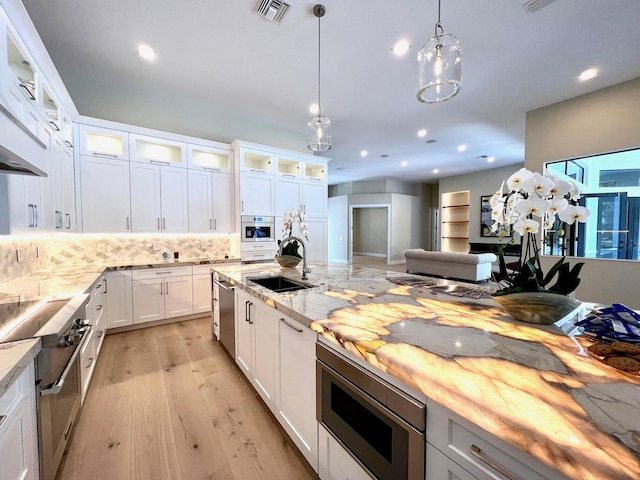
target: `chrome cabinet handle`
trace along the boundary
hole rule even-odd
[[[281,317],[280,320],[282,322],[286,325],[294,330],[299,333],[303,333],[303,329],[300,328],[295,326],[288,322],[285,318]]]
[[[212,227],[212,219],[209,219],[209,224],[210,224],[209,228],[210,230],[214,229]]]
[[[62,213],[63,212],[55,210],[57,211],[54,211],[56,219],[56,223],[55,228],[57,229],[61,229],[62,227],[62,219],[61,215]]]
[[[160,219],[161,218],[157,217],[157,230],[160,230]]]
[[[103,307],[103,305],[98,305],[96,308],[97,311],[100,311]]]
[[[92,356],[89,360],[89,361],[86,367],[84,368],[90,368],[93,363],[94,359]]]
[[[73,145],[69,140],[65,140],[65,144],[70,148],[73,148]]]
[[[30,211],[30,219],[28,225],[30,228],[34,228],[35,226],[35,205],[33,204],[28,204],[28,207]]]
[[[126,219],[126,230],[130,230],[130,217],[127,216]]]
[[[162,230],[166,230],[166,218],[163,218],[162,221]]]
[[[150,159],[150,163],[154,164],[165,165],[170,165],[170,162],[163,161],[151,160]]]
[[[216,172],[220,172],[221,170],[218,168],[207,167],[203,167],[204,170],[212,171]]]
[[[241,212],[244,212],[244,201],[241,201]]]
[[[71,215],[67,213],[65,215],[67,219],[67,224],[66,229],[71,229]]]
[[[104,288],[103,293],[106,294],[108,293],[107,283],[107,279],[106,278],[103,280],[104,284]]]
[[[115,154],[110,154],[98,152],[93,152],[92,153],[94,156],[98,156],[112,158],[117,158],[117,155]]]
[[[167,295],[169,294],[168,287],[168,282],[165,282],[166,287],[165,288],[165,294]]]
[[[511,474],[503,467],[491,460],[485,457],[482,452],[480,448],[473,443],[470,447],[470,453],[476,458],[509,480],[519,480]]]
[[[214,219],[214,230],[217,230],[217,221],[218,220]]]
[[[20,87],[24,89],[28,95],[29,99],[33,101],[37,100],[36,99],[34,95],[33,95],[31,91],[25,84],[21,83],[20,82]]]
[[[245,320],[246,322],[250,322],[249,317],[250,314],[249,313],[250,307],[249,307],[251,303],[250,301],[245,301]]]
[[[38,208],[37,204],[34,204],[35,218],[35,227],[37,228],[39,225],[39,221]]]
[[[3,424],[7,417],[6,415],[0,415],[0,427]]]
[[[59,132],[60,130],[60,129],[56,123],[52,121],[49,121],[49,123],[52,127],[54,130]]]

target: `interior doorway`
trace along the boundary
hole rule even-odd
[[[390,205],[385,205],[376,204],[372,205],[364,205],[350,206],[349,219],[349,255],[348,264],[354,263],[354,256],[367,261],[374,261],[378,259],[386,264],[390,264],[390,245],[391,241],[390,234],[391,230],[390,225]]]

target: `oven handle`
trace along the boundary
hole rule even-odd
[[[82,349],[84,345],[88,340],[91,327],[87,326],[81,342],[75,350],[71,357],[58,381],[51,387],[47,389],[40,391],[40,395],[43,396],[56,394],[60,392],[63,386],[67,376],[71,369],[75,365],[75,361],[78,355]]]

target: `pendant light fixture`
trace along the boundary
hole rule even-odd
[[[441,23],[441,0],[438,0],[438,18],[435,28],[435,34],[421,49],[417,56],[418,64],[418,81],[416,96],[419,101],[425,103],[436,103],[445,101],[455,96],[460,90],[462,83],[462,50],[459,40],[454,35],[445,33]]]
[[[320,29],[320,20],[324,15],[326,11],[324,5],[316,4],[313,9],[313,13],[318,19],[318,109],[317,114],[307,123],[308,135],[308,148],[313,151],[323,152],[329,150],[332,142],[331,129],[331,123],[329,119],[322,114],[320,87],[320,42],[321,38]]]

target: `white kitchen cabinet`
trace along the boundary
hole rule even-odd
[[[240,215],[273,216],[275,211],[274,184],[275,178],[271,175],[258,174],[249,172],[240,172]]]
[[[327,245],[328,239],[327,226],[327,222],[326,218],[316,217],[306,219],[309,240],[305,242],[306,253],[308,263],[314,262],[327,263]],[[297,221],[291,233],[295,236],[300,236]],[[283,217],[275,217],[277,227],[283,225]],[[280,229],[276,228],[276,239],[281,240],[283,235]]]
[[[212,307],[212,288],[211,273],[195,274],[194,270],[193,281],[193,313],[202,313],[206,314],[211,313]]]
[[[301,177],[291,177],[282,175],[275,177],[275,186],[274,190],[275,194],[275,212],[277,216],[283,216],[285,211],[289,209],[302,209],[302,181]]]
[[[105,285],[104,281],[105,277],[103,273],[94,283],[87,292],[89,295],[89,301],[86,307],[87,320],[90,322],[91,328],[87,338],[80,352],[81,403],[83,403],[90,384],[105,335],[105,320],[104,291]]]
[[[131,215],[131,230],[135,233],[156,233],[160,232],[177,233],[186,233],[188,229],[188,213],[187,170],[181,168],[162,166],[148,163],[130,162]]]
[[[315,414],[316,410],[315,345],[318,335],[312,330],[303,326],[291,318],[274,309],[276,324],[276,363],[275,416],[314,470],[318,472],[318,425]]]
[[[131,271],[110,271],[106,273],[105,284],[105,297],[106,313],[105,328],[109,329],[132,325],[133,323],[133,288]]]
[[[34,233],[42,231],[43,198],[42,191],[42,182],[40,177],[17,175],[0,175],[0,193],[2,197],[2,202],[8,206],[0,211],[1,234],[15,234]]]
[[[167,139],[130,133],[129,136],[130,161],[145,162],[169,166],[186,168],[187,164],[186,149],[186,144],[181,142]]]
[[[80,352],[80,371],[81,393],[81,404],[83,404],[88,390],[97,359],[96,350],[96,336],[94,331],[90,331],[86,340]]]
[[[319,469],[318,473],[321,480],[372,480],[373,478],[345,449],[321,424],[318,429],[319,457]],[[449,477],[441,477],[437,480],[442,480]]]
[[[2,478],[9,480],[35,480],[39,479],[36,420],[34,368],[32,362],[12,382],[0,398],[0,459],[2,459]]]
[[[247,148],[240,146],[237,150],[240,171],[250,172],[272,176],[274,172],[274,155],[272,152],[249,148]]]
[[[79,124],[78,128],[80,148],[79,153],[83,155],[124,160],[129,160],[129,138],[127,132],[89,125]]]
[[[194,233],[230,233],[235,231],[234,212],[235,212],[234,179],[233,175],[205,170],[190,170],[188,172],[188,190],[189,232]]]
[[[138,270],[133,271],[133,323],[135,324],[193,314],[193,287],[192,270],[190,266]]]
[[[276,156],[275,191],[275,215],[283,215],[285,210],[292,208],[299,209],[309,217],[327,217],[328,187],[326,176],[326,163],[310,162],[290,157]]]
[[[129,164],[118,159],[95,157],[80,155],[80,170],[82,221],[82,230],[86,233],[127,233],[131,231]]]
[[[262,302],[240,290],[236,288],[236,361],[243,372],[249,379],[256,390],[270,410],[274,412],[275,392],[275,334],[273,309]]]
[[[203,170],[220,173],[233,173],[233,156],[229,146],[222,144],[218,146],[208,146],[191,144],[187,144],[187,165],[189,169],[198,170]]]
[[[461,480],[478,480],[476,478],[438,450],[429,443],[426,443],[426,473],[425,480],[438,480],[442,479]]]
[[[54,217],[54,221],[55,229],[59,231],[72,232],[76,232],[76,225],[74,165],[73,152],[64,142],[61,137],[57,136],[53,139],[52,166],[53,199]]]
[[[328,193],[328,185],[326,182],[319,179],[309,178],[311,179],[304,179],[302,191],[302,210],[306,215],[308,217],[321,217],[326,218],[327,213]]]

